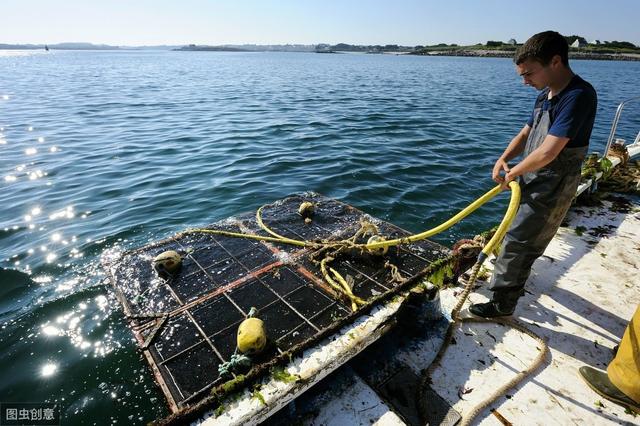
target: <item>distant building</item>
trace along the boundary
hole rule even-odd
[[[588,46],[585,40],[581,38],[578,38],[569,46],[575,48],[580,48]]]
[[[517,46],[517,41],[513,38],[511,38],[506,44],[515,46],[516,44]]]

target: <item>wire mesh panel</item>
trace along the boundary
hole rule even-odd
[[[126,253],[106,265],[118,298],[172,410],[176,411],[203,398],[211,388],[226,381],[218,372],[218,367],[229,360],[236,351],[236,335],[238,327],[252,308],[256,308],[258,317],[264,322],[269,342],[265,351],[251,360],[255,363],[265,362],[311,338],[351,313],[351,305],[325,282],[316,257],[318,249],[215,234],[185,232],[163,241]],[[402,229],[370,217],[349,205],[312,193],[289,197],[262,208],[262,219],[274,232],[292,239],[320,242],[347,239],[359,230],[364,219],[375,224],[380,234],[390,238],[408,235]],[[343,253],[332,265],[350,283],[353,294],[365,300],[391,290],[398,283],[389,264],[395,265],[402,276],[409,279],[432,262],[447,255],[449,251],[434,243],[423,241],[412,245],[392,248],[382,257],[354,250]],[[263,235],[268,235],[258,224],[254,214],[250,213],[210,225],[208,229]],[[182,267],[176,275],[163,279],[156,274],[151,263],[155,256],[167,250],[177,251],[182,256]],[[304,201],[314,202],[315,208],[312,220],[305,221],[297,210]]]

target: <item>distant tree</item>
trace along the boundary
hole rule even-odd
[[[332,47],[336,50],[351,50],[352,46],[348,44],[344,43],[339,43]]]
[[[413,49],[417,51],[420,50],[424,49],[424,46],[420,45],[415,45]]]
[[[629,42],[623,41],[614,41],[616,40],[609,42],[604,42],[604,43],[606,47],[619,48],[629,48],[634,49],[638,47],[634,44]]]
[[[398,45],[396,44],[389,44],[384,46],[384,50],[389,51],[397,51],[398,49]]]
[[[503,42],[499,41],[490,41],[492,40],[486,42],[486,44],[487,47],[498,47],[503,45]]]

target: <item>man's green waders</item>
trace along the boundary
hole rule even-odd
[[[551,163],[535,172],[525,173],[520,179],[522,195],[518,213],[505,237],[495,265],[494,271],[489,289],[494,292],[493,300],[499,302],[501,310],[513,310],[519,297],[524,293],[525,283],[529,276],[533,262],[544,253],[547,246],[555,234],[567,212],[575,195],[580,179],[582,162],[586,155],[588,146],[572,148],[565,147]],[[535,121],[526,143],[524,154],[525,158],[541,145],[548,133],[550,122],[549,112],[537,107],[534,112]]]

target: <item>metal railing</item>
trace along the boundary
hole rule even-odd
[[[620,103],[617,108],[606,147],[602,157],[606,157],[613,142],[621,114],[624,107],[627,103],[640,100],[640,96],[628,99]],[[594,177],[583,182],[579,185],[576,193],[576,197],[580,195],[583,192],[587,190],[591,193],[597,189],[597,180],[601,178],[603,174],[602,172],[598,172]],[[640,131],[633,142],[633,143],[627,146],[630,159],[640,154]],[[616,166],[621,162],[620,158],[612,158],[612,167]]]
[[[620,103],[617,108],[612,125],[610,133],[605,150],[604,151],[604,155],[607,155],[610,147],[613,142],[617,128],[618,123],[623,109],[626,104],[633,101],[640,101],[640,96],[628,99]],[[636,141],[639,139],[637,136]],[[638,136],[640,137],[640,132]]]

